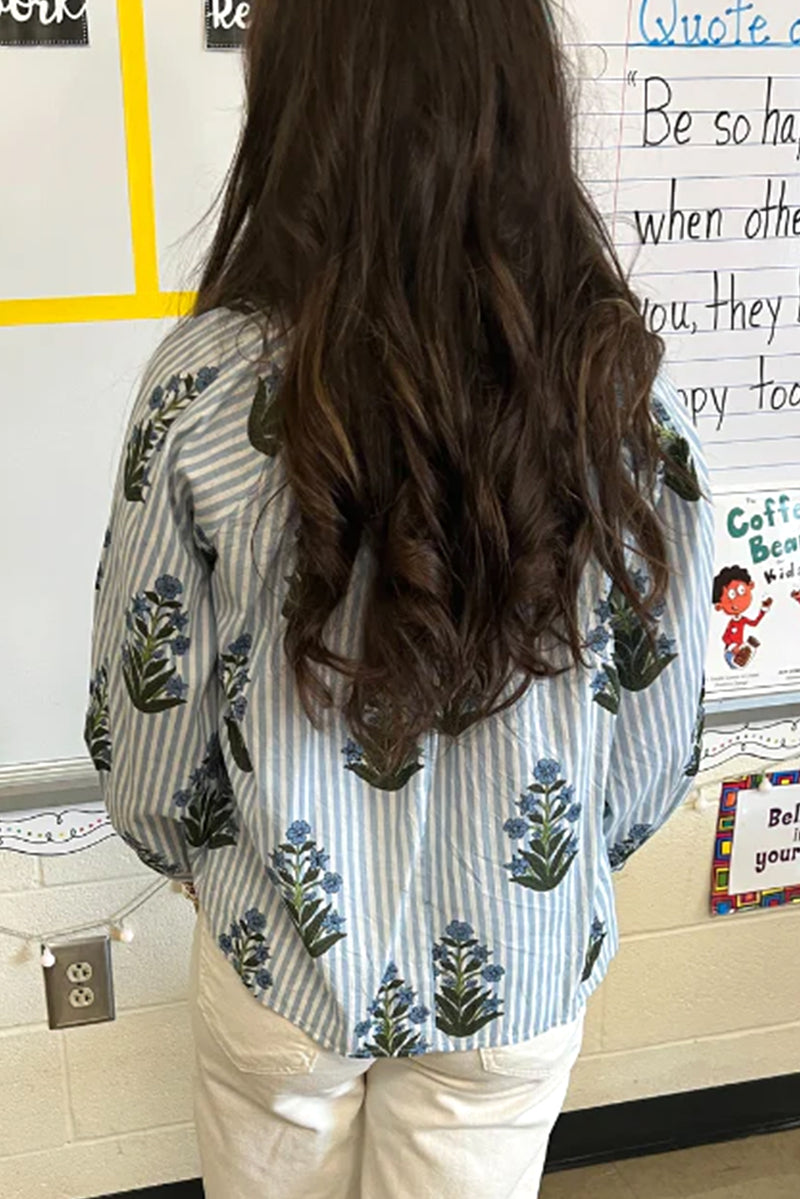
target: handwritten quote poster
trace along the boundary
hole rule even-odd
[[[711,627],[706,675],[708,698],[717,699],[800,693],[800,487],[777,487],[767,490],[718,492],[716,496],[716,560],[711,607]]]
[[[669,372],[706,448],[714,487],[749,489],[800,479],[800,5],[774,0],[637,0],[632,5],[583,3],[576,4],[583,99],[580,146],[582,170],[610,228],[622,261],[632,272],[634,288],[642,298],[647,325],[665,340]]]
[[[206,49],[235,49],[242,46],[250,16],[252,4],[249,0],[205,0]]]
[[[0,46],[84,46],[89,42],[87,11],[87,0],[0,0]]]

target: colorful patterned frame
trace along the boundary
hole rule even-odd
[[[754,891],[733,895],[729,893],[730,865],[739,791],[756,789],[763,776],[758,773],[723,783],[716,832],[711,891],[711,913],[715,916],[782,906],[788,904],[800,903],[800,885],[762,891]],[[774,787],[800,784],[800,770],[769,772],[767,777]]]

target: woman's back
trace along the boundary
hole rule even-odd
[[[113,822],[149,864],[176,877],[192,877],[215,939],[253,994],[331,1049],[348,1055],[401,1054],[515,1043],[575,1018],[603,976],[618,944],[610,873],[644,842],[686,794],[691,781],[696,712],[704,655],[711,524],[707,502],[660,487],[659,512],[670,535],[673,577],[666,601],[653,613],[652,643],[625,599],[595,562],[586,566],[577,600],[586,664],[534,682],[513,706],[454,737],[430,730],[395,769],[371,760],[334,704],[317,728],[308,719],[282,644],[295,590],[294,516],[278,437],[273,431],[269,458],[251,444],[253,399],[260,391],[262,442],[287,350],[276,336],[263,357],[263,327],[250,318],[218,310],[186,322],[168,339],[151,365],[131,420],[100,577],[89,744],[99,767]],[[338,655],[357,654],[374,561],[367,547],[358,557],[348,593],[327,628],[327,642]],[[673,436],[690,437],[668,384],[658,381],[656,415]],[[384,1020],[372,1019],[393,991],[399,999]],[[641,594],[648,590],[643,566],[631,563]]]
[[[150,867],[194,884],[200,905],[192,995],[198,1062],[198,1119],[208,1199],[253,1199],[269,1166],[273,1199],[444,1199],[479,1189],[489,1199],[535,1194],[548,1140],[579,1045],[585,1000],[602,978],[618,944],[611,876],[682,801],[697,765],[698,715],[710,597],[712,522],[704,463],[675,395],[660,371],[664,347],[647,327],[603,225],[576,173],[569,85],[547,0],[266,0],[253,6],[245,56],[247,92],[243,129],[193,316],[174,331],[150,365],[128,429],[99,576],[87,739],[115,827]]]

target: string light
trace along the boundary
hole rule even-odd
[[[83,933],[106,930],[113,939],[129,945],[134,940],[134,930],[125,924],[125,920],[173,881],[168,879],[159,879],[140,892],[127,904],[107,918],[61,929],[44,931],[27,931],[0,926],[0,934],[23,943],[20,960],[27,957],[25,946],[38,943],[40,947],[40,963],[45,968],[51,968],[55,963],[55,958],[50,948],[52,944],[75,937]],[[184,890],[183,886],[179,884],[179,889]]]
[[[768,792],[772,790],[772,784],[767,774],[763,774],[758,784],[758,788],[759,792]]]

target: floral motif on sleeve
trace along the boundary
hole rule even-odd
[[[217,733],[215,731],[209,739],[202,763],[191,772],[188,787],[176,792],[172,799],[181,812],[181,819],[188,844],[195,848],[206,847],[213,849],[236,844],[238,833],[232,789]]]
[[[506,821],[503,829],[513,841],[524,842],[505,866],[511,873],[510,881],[539,892],[551,891],[563,881],[578,853],[578,841],[574,828],[581,815],[581,804],[574,801],[574,788],[559,776],[561,769],[560,763],[552,759],[543,759],[538,762],[534,770],[534,781],[516,804],[521,814]]]
[[[652,405],[659,443],[666,460],[664,467],[664,483],[682,499],[688,502],[698,502],[702,497],[702,492],[688,441],[679,431],[667,409],[660,400],[655,399]]]
[[[380,790],[395,791],[402,789],[417,772],[423,768],[420,759],[422,752],[419,748],[398,771],[391,773],[383,772],[371,763],[364,749],[351,738],[347,740],[342,752],[345,758],[345,769],[352,772],[372,786]]]
[[[247,669],[252,643],[251,635],[245,632],[229,645],[219,662],[219,673],[223,689],[229,703],[228,713],[224,718],[229,737],[231,752],[234,760],[241,770],[247,772],[253,772],[253,765],[240,727],[247,711],[247,700],[243,692],[250,679]]]
[[[111,544],[111,528],[108,527],[105,533],[95,579],[95,591],[99,591],[105,574],[105,563],[107,552]]]
[[[612,870],[616,871],[620,870],[631,855],[644,845],[654,831],[650,824],[635,824],[630,830],[627,837],[621,842],[617,843],[609,849],[609,859]]]
[[[168,431],[180,413],[208,387],[214,382],[219,373],[219,368],[204,366],[194,375],[190,373],[182,375],[175,374],[163,385],[155,386],[149,401],[150,417],[134,426],[126,447],[123,484],[125,498],[132,502],[144,502],[146,489],[149,485],[148,464],[153,454],[162,448]]]
[[[278,402],[278,393],[282,375],[281,371],[273,364],[269,374],[258,379],[248,422],[248,437],[252,446],[269,458],[273,458],[279,453],[281,446],[281,419]]]
[[[425,1052],[429,1047],[420,1030],[430,1017],[430,1010],[417,1002],[416,992],[399,975],[398,967],[393,963],[389,963],[382,977],[377,997],[367,1007],[368,1018],[355,1025],[355,1036],[364,1043],[350,1056],[361,1058],[400,1057],[415,1056]]]
[[[286,840],[270,855],[272,864],[269,873],[272,880],[280,889],[287,909],[308,953],[314,958],[320,957],[346,936],[344,930],[345,918],[333,910],[333,903],[325,900],[341,891],[342,881],[340,874],[328,870],[329,857],[310,836],[311,827],[305,820],[295,820],[286,831]]]
[[[705,681],[701,691],[693,738],[693,745],[691,757],[685,768],[685,777],[695,777],[699,772],[702,753],[702,745],[705,729]]]
[[[186,703],[188,688],[178,671],[177,661],[190,647],[190,638],[185,635],[189,617],[182,611],[180,597],[183,591],[183,583],[174,576],[163,574],[156,579],[153,589],[141,592],[133,597],[125,618],[128,635],[122,646],[122,672],[131,701],[138,710],[147,713],[158,713]]]
[[[150,848],[130,834],[123,833],[119,835],[125,844],[136,853],[143,865],[168,877],[175,877],[183,873],[183,868],[179,865],[171,862],[159,851]]]
[[[589,979],[596,964],[607,936],[607,931],[603,920],[595,916],[591,927],[589,945],[587,949],[581,981],[585,982]]]
[[[440,981],[435,996],[437,1028],[451,1037],[464,1037],[472,1035],[492,1021],[502,1017],[501,1001],[495,989],[505,972],[503,966],[487,963],[492,952],[476,938],[472,926],[464,921],[452,920],[433,950],[434,972]]]
[[[109,723],[108,690],[108,664],[104,662],[97,670],[89,685],[90,699],[84,726],[84,741],[96,770],[108,772],[111,770],[112,750]]]
[[[650,610],[651,629],[646,628],[621,590],[614,586],[607,600],[601,600],[594,611],[600,623],[590,633],[585,647],[600,657],[600,667],[594,675],[591,685],[595,702],[613,714],[618,715],[622,690],[638,692],[650,687],[677,656],[676,643],[661,632],[653,641],[652,636],[666,609],[663,601]],[[650,581],[643,570],[636,570],[632,577],[639,594],[646,595]]]
[[[265,937],[266,917],[255,908],[251,908],[238,920],[232,921],[228,932],[220,934],[218,938],[218,945],[225,955],[231,962],[247,987],[259,998],[273,983],[273,978],[266,965],[271,955]]]

